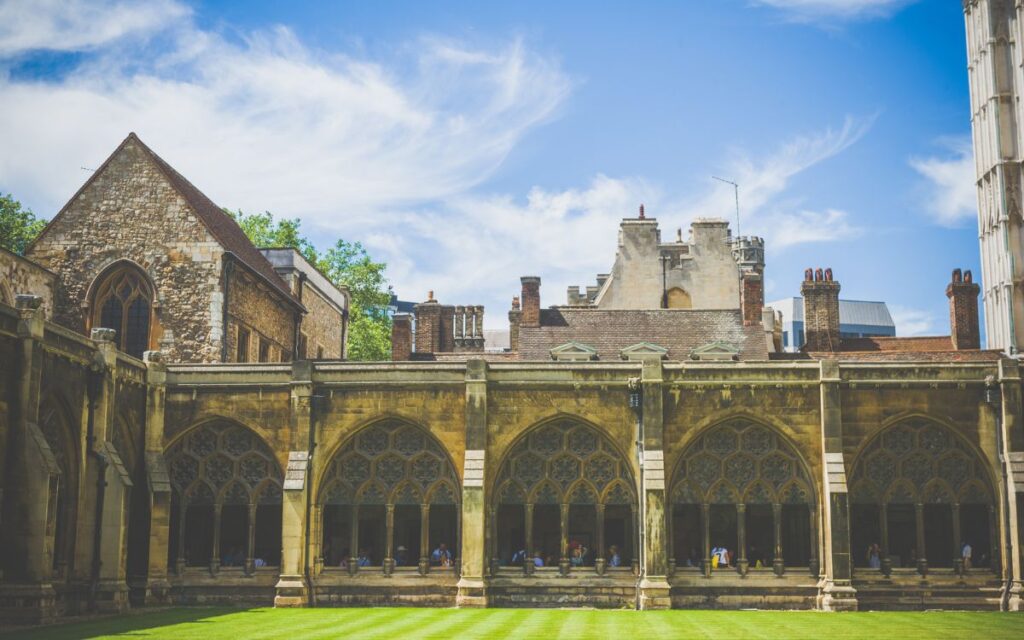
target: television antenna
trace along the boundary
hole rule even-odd
[[[736,237],[740,237],[740,216],[738,192],[739,186],[735,181],[730,180],[715,176],[712,176],[713,179],[730,185],[734,187],[736,215]]]

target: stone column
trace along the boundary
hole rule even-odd
[[[960,508],[959,503],[955,502],[951,505],[951,513],[953,533],[953,562],[954,572],[958,575],[963,576],[965,569],[964,564],[960,550],[962,542],[961,535]]]
[[[147,371],[145,447],[145,464],[148,483],[150,507],[149,549],[147,583],[145,597],[146,606],[170,604],[170,584],[168,580],[168,547],[170,539],[171,487],[163,452],[166,398],[166,378],[167,374],[162,352],[148,350],[144,355]],[[184,541],[184,529],[179,527],[179,562],[183,561],[182,549]],[[183,505],[178,521],[184,522]],[[145,487],[135,487],[137,491],[147,490]]]
[[[855,590],[852,585],[852,571],[849,506],[845,463],[842,444],[842,414],[840,388],[840,369],[837,361],[830,359],[820,361],[820,397],[822,469],[822,486],[821,497],[823,540],[825,568],[819,591],[818,602],[819,608],[829,611],[846,610],[856,610],[858,606]]]
[[[818,541],[818,528],[819,524],[817,514],[817,508],[814,504],[809,506],[810,530],[810,547],[809,570],[811,577],[819,578],[820,570],[820,560],[819,562],[820,553]]]
[[[525,546],[527,550],[527,559],[524,565],[524,574],[528,576],[533,574],[534,564],[533,559],[534,555],[533,542],[533,503],[528,503],[524,505]]]
[[[185,536],[187,516],[187,498],[182,495],[179,507],[180,513],[179,513],[177,545],[177,553],[175,573],[179,576],[182,575],[187,564],[185,557]]]
[[[89,578],[95,585],[90,597],[93,610],[116,614],[129,608],[126,565],[128,510],[133,483],[112,441],[115,428],[118,354],[113,330],[100,328],[92,330],[91,338],[96,343],[97,351],[90,375],[94,376],[95,394],[91,394],[89,408],[93,413],[93,431],[91,440],[87,437],[86,487],[96,491],[93,500],[86,503],[91,518],[79,518],[79,535],[76,555],[82,562],[77,567],[89,571]],[[97,487],[101,474],[103,484],[101,496]]]
[[[454,343],[457,348],[462,348],[465,342],[467,318],[466,307],[457,304],[454,308]]]
[[[666,569],[666,574],[669,579],[674,575],[676,567],[675,547],[674,526],[674,504],[666,491],[666,502],[665,506],[666,516],[665,524],[666,530],[666,551],[668,558]]]
[[[711,558],[710,533],[710,505],[704,502],[701,506],[702,538],[702,542],[704,551],[704,576],[709,579],[712,574],[711,569],[712,565]]]
[[[746,555],[746,534],[745,519],[746,505],[742,503],[736,504],[737,512],[737,530],[738,550],[737,569],[741,576],[746,577],[749,564]]]
[[[419,574],[425,576],[429,572],[430,566],[429,531],[429,518],[430,506],[428,502],[421,505],[421,525],[420,548],[420,555],[418,563]]]
[[[642,415],[643,453],[641,483],[641,496],[643,515],[640,525],[643,529],[643,547],[640,570],[639,597],[639,609],[671,609],[670,588],[667,578],[668,555],[666,529],[666,502],[663,439],[663,376],[660,355],[642,361]]]
[[[254,502],[248,505],[247,535],[246,548],[245,573],[251,576],[255,570],[255,532],[257,504]]]
[[[605,505],[601,503],[595,504],[595,520],[597,531],[596,530],[595,571],[600,576],[604,576],[607,564],[605,545],[605,534],[604,530],[605,518]]]
[[[915,506],[915,519],[916,541],[917,550],[916,555],[917,572],[924,578],[928,575],[928,565],[926,555],[924,513],[924,505],[918,502]]]
[[[462,489],[460,573],[456,605],[460,607],[482,607],[487,605],[487,594],[485,574],[486,558],[485,534],[486,530],[486,497],[484,489],[486,449],[487,445],[487,362],[480,359],[473,359],[466,362],[465,455]]]
[[[209,571],[211,575],[215,575],[219,570],[221,562],[220,549],[220,540],[221,526],[222,508],[222,504],[215,504],[213,509],[213,525],[212,546],[211,555],[209,563]]]
[[[43,355],[42,345],[45,323],[41,297],[20,295],[16,297],[18,345],[14,362],[4,364],[16,371],[8,429],[0,453],[3,484],[9,490],[3,495],[1,539],[7,550],[7,562],[2,568],[3,580],[0,584],[0,616],[7,620],[31,623],[51,621],[56,616],[55,593],[51,583],[58,491],[64,490],[54,455],[37,424]]]
[[[1024,429],[1020,423],[1024,406],[1022,402],[1021,381],[1017,361],[1004,358],[999,362],[999,380],[1001,396],[1001,443],[1004,450],[1000,452],[1008,467],[1006,482],[999,487],[1001,509],[1006,511],[1001,519],[1000,536],[1003,561],[1003,590],[1002,599],[1003,607],[1009,611],[1024,611],[1024,602],[1022,582],[1022,551],[1020,543],[1021,537],[1019,529],[1020,516],[1017,509],[1017,494],[1024,491]]]
[[[354,576],[358,573],[359,569],[359,508],[358,504],[352,504],[351,508],[350,533],[350,556],[347,563],[349,575]]]
[[[774,549],[773,560],[773,569],[777,577],[782,577],[784,573],[785,567],[782,548],[781,531],[781,504],[772,503],[773,525],[773,545]]]
[[[500,562],[497,535],[497,519],[498,511],[492,504],[487,511],[488,522],[487,531],[487,540],[489,564],[488,576],[492,576],[496,575],[500,567]]]
[[[382,565],[382,569],[385,576],[392,576],[394,565],[393,551],[394,529],[394,516],[395,504],[385,504],[385,528],[386,532],[385,541],[385,556]]]
[[[888,504],[884,502],[880,504],[881,553],[881,572],[887,579],[891,574],[892,563],[889,551],[888,518]]]
[[[568,556],[569,516],[569,504],[560,504],[560,541],[559,564],[560,575],[567,576],[570,570],[570,561]]]
[[[281,535],[282,549],[279,579],[275,587],[274,607],[300,607],[307,606],[310,586],[306,579],[307,571],[311,571],[307,534],[310,512],[310,484],[307,480],[311,451],[315,442],[313,401],[314,387],[312,382],[313,364],[310,360],[299,360],[292,363],[289,410],[291,439],[282,495],[282,530]]]

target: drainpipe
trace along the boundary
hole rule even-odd
[[[229,310],[229,292],[231,276],[234,266],[232,260],[234,255],[229,252],[225,252],[222,257],[224,278],[223,289],[222,320],[222,336],[221,363],[227,363],[229,333],[228,328]]]
[[[106,483],[105,476],[108,463],[107,458],[95,449],[95,413],[97,401],[103,380],[103,367],[95,363],[91,368],[87,383],[88,404],[87,417],[87,454],[96,460],[97,468],[96,501],[94,524],[92,557],[89,592],[87,605],[89,610],[95,611],[101,571],[102,525]]]

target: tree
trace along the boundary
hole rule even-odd
[[[348,353],[350,360],[372,361],[389,359],[391,351],[390,335],[391,323],[387,310],[391,295],[385,275],[386,263],[373,261],[360,242],[349,243],[341,238],[323,254],[300,232],[301,222],[298,218],[276,220],[270,212],[259,214],[245,214],[241,211],[224,210],[235,219],[252,242],[259,247],[289,247],[297,249],[334,284],[346,286],[350,294]]]
[[[13,199],[10,194],[6,195],[0,194],[0,247],[21,255],[42,231],[46,224],[46,220],[38,219],[30,209],[23,209],[21,203]]]

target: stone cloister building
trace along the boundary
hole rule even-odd
[[[391,604],[445,606],[770,607],[834,609],[1021,608],[1021,514],[1024,474],[1021,381],[1017,360],[979,348],[978,285],[957,269],[949,285],[951,335],[925,338],[839,338],[838,283],[829,270],[808,270],[802,282],[808,346],[799,354],[780,353],[777,314],[762,305],[763,246],[758,239],[733,239],[724,221],[698,220],[688,241],[661,243],[656,219],[624,219],[615,270],[588,294],[570,290],[566,305],[540,308],[540,277],[525,276],[509,314],[513,348],[499,354],[484,352],[474,332],[482,307],[442,305],[430,296],[413,317],[396,317],[393,362],[360,363],[296,354],[283,363],[181,358],[183,347],[146,348],[139,358],[125,350],[128,326],[76,325],[107,265],[66,247],[81,269],[6,256],[0,327],[0,616],[36,620],[88,610],[116,611],[153,604],[234,602],[288,606]],[[208,262],[167,241],[147,248],[155,265],[163,246],[178,278]],[[100,217],[147,203],[146,188],[101,210],[83,210]],[[103,246],[104,224],[82,229],[62,222],[88,246]],[[129,165],[115,178],[126,186],[150,170]],[[711,561],[712,548],[731,551],[728,567]],[[262,291],[276,305],[281,291],[253,288],[253,305]],[[137,291],[136,283],[117,281],[112,291]],[[152,323],[140,342],[155,347]],[[641,282],[612,294],[616,282]],[[212,334],[194,332],[196,346]],[[867,551],[878,544],[877,567]]]

